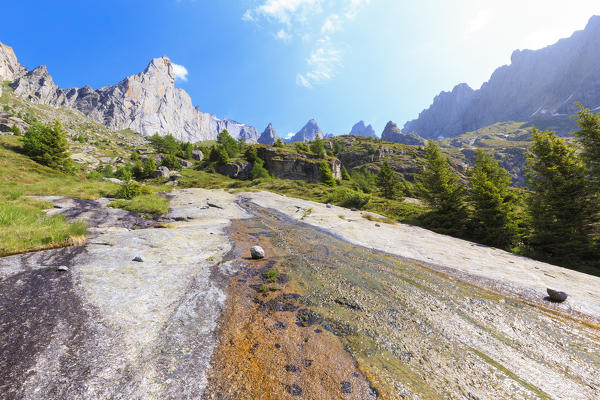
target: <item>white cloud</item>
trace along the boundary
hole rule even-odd
[[[294,132],[290,132],[290,134],[289,132],[285,138],[287,139],[291,139],[295,134]]]
[[[322,34],[323,33],[328,34],[334,33],[342,29],[342,22],[339,16],[335,14],[331,14],[325,21],[321,29]]]
[[[292,35],[285,31],[287,30],[284,29],[282,29],[276,33],[275,36],[278,39],[283,41],[287,41],[291,40],[292,36]]]
[[[263,3],[257,7],[247,10],[242,18],[245,20],[250,20],[254,21],[260,17],[264,17],[278,22],[282,24],[289,25],[296,20],[305,20],[309,15],[321,12],[321,4],[323,0],[263,0]]]
[[[312,47],[310,54],[306,59],[306,71],[296,74],[296,82],[298,86],[309,88],[333,79],[343,66],[341,49],[348,46],[335,40],[333,36],[338,32],[342,31],[345,24],[355,18],[362,7],[369,4],[371,0],[255,0],[255,6],[247,10],[241,18],[245,21],[260,24],[264,23],[273,27],[272,35],[279,40],[288,42],[295,38]]]
[[[334,78],[338,70],[343,67],[342,56],[342,51],[334,45],[329,37],[318,40],[317,47],[306,60],[307,65],[309,70],[303,74],[298,74],[296,81],[298,85],[310,88],[316,85],[324,83]]]
[[[187,77],[188,73],[187,69],[182,65],[172,63],[173,69],[175,76],[175,80],[187,81]]]
[[[297,85],[302,86],[308,88],[312,88],[312,84],[301,74],[298,74],[296,78],[296,81]]]

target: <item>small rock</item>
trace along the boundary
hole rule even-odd
[[[351,207],[351,211],[359,211],[357,209],[353,207],[352,209]]]
[[[137,256],[131,261],[138,262],[144,262],[144,260],[141,256]]]
[[[191,168],[193,167],[193,163],[189,161],[180,159],[179,161],[182,167],[185,168]]]
[[[68,271],[69,269],[68,267],[64,266],[58,266],[57,269],[57,271]]]
[[[377,223],[375,225],[376,227],[380,227],[381,225]]]
[[[549,299],[554,302],[563,302],[567,299],[568,295],[564,292],[555,290],[548,288],[547,287],[547,292],[549,296]]]
[[[254,246],[250,248],[251,257],[254,259],[261,259],[265,257],[265,253],[263,248],[259,246]]]
[[[326,203],[326,207],[328,208],[332,208],[332,205],[328,203],[327,205]]]
[[[117,184],[121,184],[124,182],[121,180],[116,178],[112,178],[104,177],[100,179],[102,180],[100,181],[105,181],[112,182]]]
[[[352,386],[351,382],[347,381],[342,381],[341,384],[341,389],[342,393],[347,394],[348,394],[352,393]]]
[[[207,202],[207,205],[210,207],[221,209],[222,209],[224,208],[216,204],[211,202]]]
[[[156,178],[169,178],[171,174],[170,170],[166,167],[164,166],[160,166],[153,172],[153,176]]]
[[[296,384],[292,384],[291,386],[289,385],[286,386],[286,391],[292,396],[300,396],[302,395],[302,391],[301,387]]]
[[[204,157],[203,152],[200,150],[193,150],[192,153],[192,157],[193,159],[198,161],[202,161]]]
[[[285,365],[285,369],[287,372],[291,372],[293,373],[298,372],[301,370],[297,366],[292,364],[287,364],[289,365]]]

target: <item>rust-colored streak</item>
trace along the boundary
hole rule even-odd
[[[229,231],[236,248],[231,252],[237,261],[248,265],[232,281],[228,289],[227,307],[222,317],[218,334],[219,342],[213,357],[213,366],[209,374],[205,399],[278,399],[291,398],[314,399],[367,399],[372,397],[368,381],[358,369],[354,360],[343,348],[339,340],[333,335],[314,325],[307,327],[297,325],[295,311],[274,311],[264,306],[267,302],[283,294],[301,294],[292,282],[266,283],[263,274],[266,269],[275,267],[281,274],[286,272],[279,262],[280,256],[269,237],[258,235],[262,229],[246,221],[235,221]],[[258,243],[264,248],[267,256],[262,260],[249,260],[249,248]],[[273,289],[263,293],[255,288],[264,283]]]

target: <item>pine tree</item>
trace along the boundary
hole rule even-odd
[[[426,157],[424,170],[417,177],[417,190],[419,195],[429,206],[433,210],[426,216],[425,224],[431,228],[440,230],[445,233],[460,235],[464,232],[467,216],[465,201],[465,190],[458,177],[450,167],[448,159],[442,155],[439,146],[434,142],[429,140],[425,147]]]
[[[229,157],[233,157],[237,155],[240,150],[238,142],[229,134],[227,130],[224,129],[217,137],[217,142],[227,153]]]
[[[531,232],[528,238],[528,243],[535,256],[566,265],[573,265],[584,261],[592,256],[592,242],[590,236],[590,231],[594,217],[598,211],[596,203],[590,200],[592,190],[586,179],[586,169],[576,155],[575,150],[551,131],[540,132],[533,128],[532,133],[532,144],[527,158],[528,168],[527,179],[531,192],[527,199],[528,210],[531,221]]]
[[[23,147],[24,151],[29,157],[38,162],[51,168],[61,170],[65,172],[70,172],[75,168],[70,158],[68,143],[66,137],[66,133],[61,124],[57,119],[53,125],[47,125],[35,123],[28,129],[23,139]]]
[[[382,194],[384,198],[391,199],[395,199],[398,195],[399,190],[398,183],[395,178],[393,170],[387,161],[384,162],[377,177],[376,183]]]
[[[329,186],[335,186],[336,182],[334,178],[331,170],[329,164],[324,160],[320,162],[319,167],[319,175],[320,181]]]
[[[594,113],[579,104],[578,120],[577,123],[581,129],[575,132],[583,148],[581,156],[586,164],[590,171],[590,175],[593,181],[592,184],[596,187],[596,191],[600,189],[600,113]]]
[[[310,143],[310,148],[311,152],[317,155],[318,157],[323,158],[325,155],[324,145],[322,140],[320,137],[316,137],[315,140]]]
[[[471,220],[473,237],[480,242],[496,247],[508,249],[515,242],[517,229],[515,219],[516,196],[509,190],[510,178],[506,170],[500,167],[493,157],[478,149],[475,160],[475,166],[472,173],[470,197],[474,208]]]

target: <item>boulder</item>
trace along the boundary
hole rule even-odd
[[[200,150],[193,150],[192,153],[192,158],[197,161],[201,161],[204,159],[204,155],[202,151]]]
[[[259,246],[254,246],[252,247],[251,247],[250,251],[252,259],[261,259],[265,257],[265,253],[263,248]]]
[[[550,288],[547,288],[547,292],[550,300],[554,302],[559,302],[559,303],[563,302],[567,299],[568,295],[564,292],[555,290]]]
[[[160,166],[153,172],[153,176],[156,178],[169,178],[171,174],[168,168],[164,166]]]
[[[122,180],[115,178],[102,177],[101,180],[102,181],[112,182],[118,184],[122,184],[123,182]]]
[[[228,176],[233,179],[237,179],[244,180],[249,179],[251,176],[252,165],[248,162],[244,161],[235,161],[225,165],[218,165],[215,167],[215,171],[220,174]]]
[[[180,159],[179,161],[182,167],[185,168],[191,168],[193,167],[193,163],[189,161]]]

